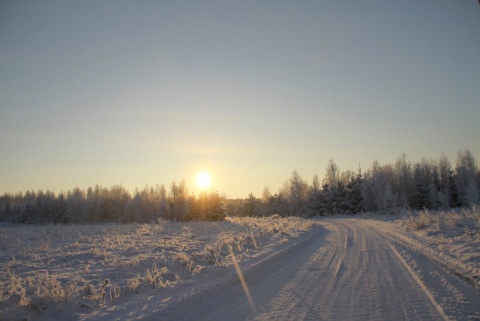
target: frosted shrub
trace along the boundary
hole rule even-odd
[[[203,254],[204,260],[208,263],[212,265],[216,264],[219,256],[219,254],[212,245],[208,244],[209,245],[206,245],[204,250],[202,254]]]
[[[439,220],[438,222],[438,217],[427,210],[419,212],[418,215],[416,215],[410,212],[407,215],[405,222],[407,226],[407,229],[411,229],[415,231],[421,230],[436,225],[438,226]]]
[[[104,305],[107,300],[113,302],[115,302],[115,298],[116,299],[121,297],[121,292],[120,287],[116,284],[111,283],[109,279],[105,279],[102,285],[100,291],[102,295],[103,303]]]
[[[128,293],[139,293],[139,291],[141,287],[142,281],[140,276],[138,274],[136,277],[131,279],[127,280],[127,283],[125,292]]]
[[[48,272],[42,273],[37,271],[35,272],[36,278],[29,278],[30,286],[35,289],[35,295],[38,297],[43,297],[58,302],[64,300],[64,289],[58,281],[55,276],[50,276]]]
[[[402,220],[402,224],[408,229],[416,231],[423,230],[427,230],[428,233],[443,234],[448,237],[451,237],[465,234],[474,235],[480,233],[480,212],[477,206],[455,210],[449,212],[443,211],[436,212],[422,211],[416,215],[410,213]]]
[[[204,267],[201,265],[196,265],[196,264],[192,258],[185,253],[183,252],[176,254],[173,258],[173,262],[179,262],[183,270],[188,273],[192,275],[196,275],[200,273],[200,272]]]
[[[153,289],[164,288],[171,285],[177,280],[177,276],[175,274],[168,272],[168,267],[163,267],[160,269],[157,268],[156,263],[154,263],[151,269],[146,269],[144,277],[137,275],[133,278],[129,279],[125,287],[125,293],[139,293],[142,288],[148,287],[152,287]]]
[[[96,287],[93,284],[89,283],[86,284],[83,291],[83,297],[87,299],[95,301],[97,305],[104,305],[108,301],[115,302],[115,298],[116,299],[121,297],[121,291],[119,286],[111,283],[109,279],[106,279]]]
[[[83,296],[89,298],[95,295],[96,293],[95,287],[90,283],[86,283],[83,290]]]
[[[460,228],[468,230],[480,230],[480,212],[478,206],[474,206],[470,208],[464,208],[457,212],[444,213],[445,221],[447,226],[453,228]]]
[[[183,253],[179,253],[173,256],[173,262],[178,262],[183,266],[185,266],[191,263],[192,262],[190,259],[190,258],[186,253],[182,252]]]
[[[168,270],[166,267],[162,267],[159,271],[156,265],[156,263],[154,263],[151,270],[147,269],[146,272],[146,278],[153,288],[154,289],[157,287],[165,287],[167,281],[165,280],[164,282],[164,276],[167,275]]]
[[[7,304],[25,306],[30,302],[26,296],[26,288],[23,283],[21,278],[13,274],[10,274],[9,282],[3,282],[1,290],[0,302],[6,301]]]
[[[464,215],[459,214],[459,213],[452,212],[445,215],[445,222],[447,227],[453,228],[466,226],[467,221]]]

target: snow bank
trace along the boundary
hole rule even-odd
[[[174,295],[177,288],[194,286],[199,278],[209,277],[231,265],[230,255],[232,250],[238,261],[244,262],[264,254],[277,246],[305,233],[312,228],[313,223],[299,218],[234,218],[221,222],[203,222],[175,223],[163,221],[153,224],[63,225],[0,225],[0,320],[62,319],[67,320],[87,319],[102,309],[114,309],[117,304],[131,301],[137,303],[153,293],[161,293],[159,299]]]
[[[470,208],[465,208],[448,211],[431,211],[407,212],[399,218],[395,218],[391,216],[384,216],[384,219],[389,218],[401,230],[396,230],[386,226],[383,230],[397,241],[423,254],[433,261],[443,266],[452,272],[476,285],[480,285],[480,208],[475,206]]]

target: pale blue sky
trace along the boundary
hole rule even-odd
[[[40,189],[58,191],[81,187],[121,184],[130,190],[185,179],[192,192],[197,192],[194,182],[196,172],[204,168],[212,173],[215,189],[229,197],[246,197],[251,191],[258,196],[267,184],[275,193],[295,168],[309,182],[315,173],[322,177],[329,158],[333,158],[342,170],[369,168],[372,162],[393,163],[403,151],[412,162],[424,157],[437,159],[443,151],[454,164],[457,150],[469,147],[478,161],[480,154],[480,7],[474,0],[332,1],[1,1],[0,7],[0,193]]]

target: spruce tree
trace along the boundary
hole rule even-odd
[[[450,206],[454,208],[462,206],[461,205],[461,204],[455,182],[455,178],[453,172],[454,171],[450,171],[448,179],[449,185],[449,202]]]

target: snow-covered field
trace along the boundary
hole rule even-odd
[[[39,226],[9,225],[0,226],[1,270],[0,279],[1,285],[0,320],[260,320],[480,320],[480,209],[475,207],[447,212],[418,212],[399,215],[367,215],[326,217],[309,220],[297,218],[229,219],[223,222],[207,222],[116,225]]]
[[[174,223],[163,221],[153,224],[63,225],[0,225],[0,320],[13,320],[86,319],[130,301],[139,304],[153,296],[159,301],[177,294],[195,285],[202,279],[211,279],[227,272],[232,264],[231,253],[240,262],[257,258],[286,244],[290,240],[310,230],[314,224],[303,219],[274,217],[265,219],[245,218],[235,218],[220,222],[206,222]]]

